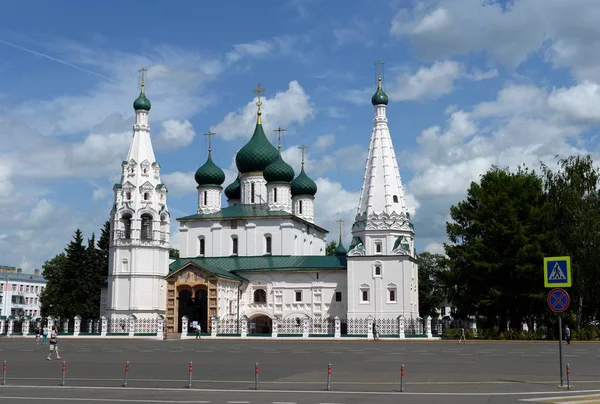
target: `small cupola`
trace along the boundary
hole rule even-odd
[[[372,97],[372,102],[373,106],[380,105],[387,105],[388,103],[388,97],[385,93],[382,88],[382,80],[381,75],[379,75],[378,80],[378,85],[377,89],[375,93]]]

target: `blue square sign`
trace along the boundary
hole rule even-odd
[[[544,284],[546,288],[567,287],[572,287],[572,276],[570,258],[569,256],[564,256],[562,257],[548,257],[544,258]]]

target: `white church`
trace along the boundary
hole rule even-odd
[[[195,173],[198,194],[197,207],[191,215],[178,218],[180,237],[180,259],[169,260],[171,218],[167,204],[167,184],[162,183],[150,136],[149,115],[151,104],[146,95],[142,76],[141,93],[134,103],[135,120],[129,152],[121,168],[121,182],[114,186],[114,204],[111,214],[111,241],[108,283],[103,291],[101,312],[114,324],[130,318],[153,320],[163,316],[166,334],[187,333],[192,325],[199,324],[204,334],[218,325],[222,332],[239,333],[240,324],[248,327],[247,333],[271,334],[276,323],[280,334],[294,334],[301,325],[309,322],[312,333],[328,333],[335,317],[342,318],[344,333],[363,333],[367,318],[379,324],[394,324],[401,315],[407,319],[418,318],[418,275],[414,245],[414,235],[386,116],[388,98],[383,90],[381,76],[372,99],[375,114],[362,188],[348,251],[342,244],[341,225],[338,245],[333,256],[326,256],[328,231],[315,223],[314,201],[318,196],[317,184],[308,176],[303,153],[301,170],[298,174],[282,159],[280,142],[276,147],[266,138],[261,117],[261,93],[265,91],[258,86],[256,126],[251,138],[235,155],[238,177],[224,188],[225,174],[213,161],[209,141],[208,160]],[[223,204],[223,190],[228,203]]]

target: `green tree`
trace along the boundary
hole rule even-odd
[[[98,252],[100,256],[100,267],[99,271],[102,278],[102,282],[107,279],[108,275],[109,260],[110,238],[110,221],[106,221],[101,231],[101,235],[97,243]]]
[[[524,321],[532,328],[534,318],[544,310],[545,292],[540,277],[540,269],[548,236],[547,224],[543,217],[547,205],[541,180],[535,173],[521,167],[514,173],[494,167],[481,177],[480,183],[472,183],[468,191],[466,200],[450,208],[451,222],[447,223],[447,233],[450,243],[444,245],[449,259],[449,272],[446,277],[450,300],[457,309],[457,316],[475,315],[484,321],[484,328],[496,327],[501,331],[505,330],[509,322],[514,326]]]
[[[67,246],[65,250],[67,259],[64,271],[64,277],[61,281],[61,291],[66,298],[62,303],[62,306],[59,311],[61,318],[72,318],[76,315],[83,315],[79,312],[81,305],[81,301],[85,298],[88,291],[89,277],[89,272],[86,267],[90,261],[88,252],[86,247],[83,243],[83,235],[80,229],[77,229],[72,240]]]
[[[570,256],[572,261],[574,287],[569,290],[576,315],[577,329],[598,317],[600,308],[600,296],[597,292],[600,288],[600,270],[597,264],[600,259],[600,198],[599,190],[600,170],[595,166],[591,155],[573,156],[558,161],[559,171],[553,172],[547,165],[542,165],[544,184],[549,200],[548,220],[554,230],[552,236],[552,255]]]
[[[331,241],[331,242],[327,244],[326,249],[326,255],[329,256],[334,256],[335,254],[335,250],[337,246],[337,244],[335,241]]]
[[[43,275],[47,282],[46,286],[40,297],[40,302],[41,306],[40,310],[43,317],[52,316],[57,317],[61,314],[59,310],[63,305],[65,297],[62,292],[61,282],[64,277],[64,271],[67,261],[66,253],[61,253],[48,260],[42,266]]]
[[[424,252],[418,255],[417,262],[418,266],[419,298],[419,312],[421,316],[437,317],[439,309],[446,300],[446,295],[444,289],[443,276],[446,271],[446,257],[440,254],[435,254],[428,252]]]
[[[172,259],[176,259],[180,258],[180,252],[178,249],[172,248],[169,251],[169,258]]]

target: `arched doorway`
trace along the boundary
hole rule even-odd
[[[272,319],[265,315],[259,315],[252,317],[249,321],[249,328],[248,332],[252,334],[264,334],[271,335],[272,331]]]
[[[193,332],[192,325],[195,321],[199,323],[204,333],[208,332],[208,318],[207,295],[207,290],[205,287],[201,287],[192,295],[192,290],[187,288],[180,290],[179,294],[178,311],[179,316],[178,323],[178,329],[180,333]],[[183,316],[188,316],[188,330],[182,330],[182,320]]]

